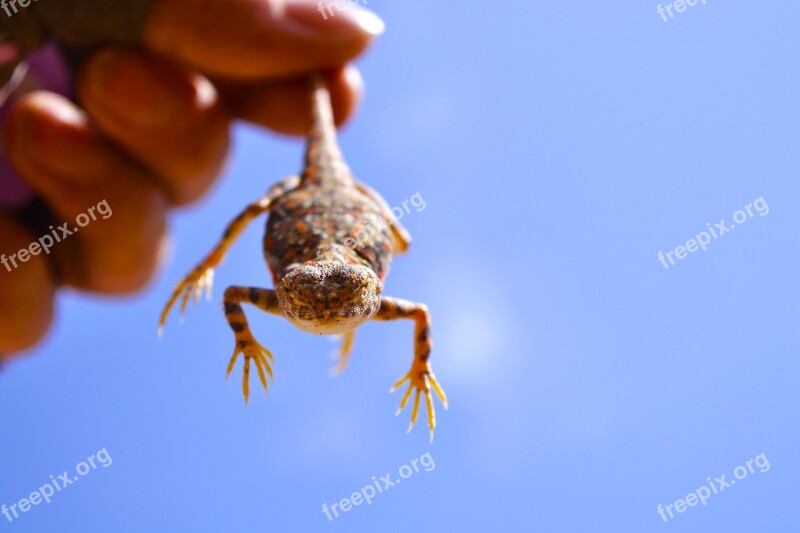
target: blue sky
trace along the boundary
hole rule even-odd
[[[379,190],[393,207],[419,192],[426,205],[402,218],[415,240],[410,253],[395,260],[385,294],[428,303],[433,315],[433,366],[451,401],[449,412],[437,405],[439,427],[432,445],[422,423],[406,436],[407,413],[392,417],[400,395],[386,392],[412,361],[411,323],[372,323],[360,329],[350,367],[341,377],[329,377],[335,343],[300,332],[285,321],[246,310],[257,337],[275,353],[275,381],[267,398],[257,391],[244,409],[239,379],[223,380],[233,341],[220,308],[221,293],[228,284],[270,286],[260,249],[262,224],[252,225],[217,274],[213,301],[191,308],[182,327],[173,316],[161,342],[156,337],[156,318],[173,285],[213,244],[229,219],[275,180],[299,169],[302,143],[241,126],[225,179],[204,202],[173,217],[173,258],[161,276],[138,298],[114,302],[71,295],[62,300],[56,328],[45,345],[0,375],[0,502],[10,505],[103,448],[112,459],[12,523],[0,516],[0,531],[409,531],[709,531],[791,531],[797,522],[799,341],[798,216],[800,212],[797,23],[800,6],[786,1],[698,3],[664,23],[652,2],[577,2],[392,3],[368,2],[387,21],[388,31],[360,63],[367,83],[366,102],[340,139],[355,175]],[[656,257],[681,245],[761,197],[769,208],[665,269]],[[389,474],[427,454],[434,464],[330,521],[321,510]],[[656,511],[698,490],[761,454],[770,464],[665,522]]]

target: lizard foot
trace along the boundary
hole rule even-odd
[[[197,303],[204,291],[206,294],[207,299],[211,300],[211,290],[213,282],[214,268],[203,268],[202,266],[195,269],[182,280],[175,288],[169,300],[163,310],[159,322],[159,334],[160,336],[166,321],[167,317],[171,309],[177,300],[181,297],[180,314],[181,319],[185,313],[189,299],[193,297],[194,302]]]
[[[261,345],[248,333],[236,333],[236,346],[227,368],[226,380],[232,371],[240,353],[243,354],[245,359],[244,363],[243,380],[243,392],[246,405],[249,398],[250,389],[249,384],[250,362],[253,360],[257,369],[260,381],[266,393],[267,389],[266,373],[269,375],[270,379],[274,379],[272,369],[270,364],[274,359],[270,351],[265,348]]]
[[[431,442],[433,441],[435,425],[435,415],[431,392],[432,387],[446,410],[448,406],[446,395],[433,374],[430,370],[430,367],[426,363],[426,368],[422,370],[413,369],[394,384],[390,391],[393,392],[399,388],[405,381],[409,381],[409,385],[401,400],[399,407],[395,414],[398,415],[404,408],[409,401],[412,390],[416,391],[413,408],[411,414],[411,420],[407,432],[410,432],[416,422],[419,410],[420,397],[423,392],[425,396]]]

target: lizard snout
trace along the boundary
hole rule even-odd
[[[277,292],[278,304],[284,316],[302,330],[317,334],[337,334],[349,331],[371,318],[379,308],[382,283],[371,269],[367,266],[321,261],[298,266],[281,278]]]

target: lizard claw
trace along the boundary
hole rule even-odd
[[[180,297],[181,301],[180,308],[180,317],[182,321],[184,315],[190,298],[197,304],[204,291],[208,300],[211,300],[211,291],[213,283],[214,272],[214,268],[203,268],[202,266],[195,269],[189,274],[177,285],[162,312],[159,322],[159,337],[161,337],[169,312]]]
[[[270,379],[274,379],[272,368],[270,363],[275,361],[271,352],[258,343],[252,336],[246,335],[237,335],[235,348],[227,368],[226,381],[232,371],[238,358],[239,354],[243,354],[245,359],[244,363],[243,380],[243,392],[246,406],[248,401],[250,392],[249,381],[250,365],[251,359],[254,361],[260,381],[266,393],[267,391],[267,383],[266,374]]]
[[[395,415],[396,417],[405,408],[411,396],[412,390],[416,391],[411,414],[411,419],[407,431],[408,434],[413,427],[418,417],[419,411],[420,397],[424,392],[431,443],[433,441],[435,426],[435,412],[431,392],[431,388],[439,398],[445,408],[448,406],[445,394],[432,372],[428,370],[416,373],[412,370],[396,382],[390,390],[390,392],[394,392],[407,381],[410,381],[408,387],[402,398]]]

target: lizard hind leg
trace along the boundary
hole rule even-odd
[[[280,314],[274,291],[267,289],[231,286],[226,289],[224,299],[224,306],[226,319],[235,336],[235,347],[227,368],[226,379],[231,373],[240,354],[244,356],[244,366],[242,387],[246,405],[250,395],[249,377],[251,360],[255,365],[260,381],[266,392],[267,388],[267,375],[273,380],[272,364],[274,359],[270,351],[261,345],[253,336],[240,302],[247,302],[267,312],[275,314]]]
[[[334,376],[341,374],[346,368],[348,364],[354,342],[356,330],[352,330],[348,331],[342,335],[342,343],[338,351],[338,361],[335,367],[329,373]]]

